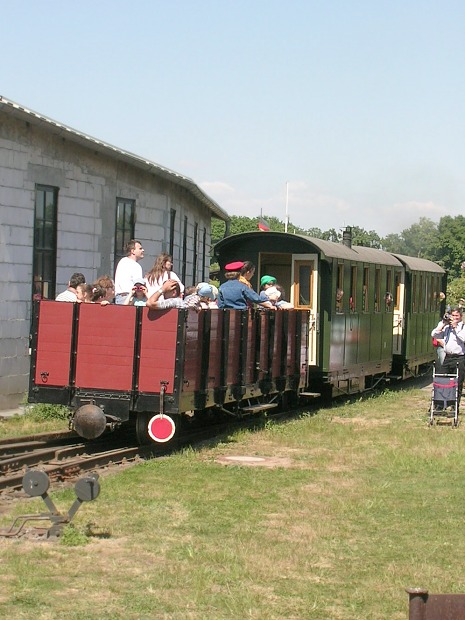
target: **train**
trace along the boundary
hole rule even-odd
[[[34,302],[31,335],[31,362],[28,402],[66,405],[70,410],[70,426],[84,439],[92,440],[123,425],[134,426],[139,444],[168,443],[193,420],[208,422],[221,416],[248,416],[276,408],[285,409],[318,397],[327,399],[361,392],[387,382],[398,381],[423,373],[436,357],[429,333],[444,311],[447,273],[433,261],[352,245],[350,229],[345,229],[342,244],[297,234],[258,231],[226,236],[213,248],[222,275],[226,264],[239,260],[253,261],[257,268],[252,283],[257,291],[262,275],[272,275],[285,291],[293,308],[275,311],[252,308],[245,310],[219,309],[194,311],[186,309],[152,310],[145,307],[66,303],[44,300]]]

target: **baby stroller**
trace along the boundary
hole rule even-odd
[[[434,364],[433,369],[433,382],[429,424],[432,425],[440,418],[444,421],[451,420],[454,427],[458,427],[459,399],[458,387],[459,383],[458,378],[459,376],[458,365],[455,374],[443,374],[436,372],[436,368]]]

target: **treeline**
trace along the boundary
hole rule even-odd
[[[356,226],[352,226],[352,241],[353,245],[376,248],[391,252],[428,259],[440,264],[448,273],[449,279],[448,296],[451,302],[456,301],[465,296],[465,217],[460,215],[455,217],[447,216],[440,219],[438,224],[428,218],[422,217],[419,221],[408,228],[397,234],[390,234],[383,238],[374,231],[368,231]],[[324,231],[318,228],[303,229],[289,222],[288,227],[288,233],[299,234],[336,242],[342,242],[342,230],[331,229]],[[242,216],[232,216],[229,228],[229,234],[236,234],[252,231],[257,231],[259,218],[253,218]],[[222,239],[225,233],[225,224],[218,220],[212,220],[212,244]],[[284,232],[285,222],[275,217],[263,217],[271,231]]]

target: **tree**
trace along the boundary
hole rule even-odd
[[[368,231],[356,226],[352,226],[352,244],[357,246],[361,246],[374,248],[379,249],[381,248],[381,239],[378,234],[374,231]]]
[[[409,228],[402,231],[400,235],[392,234],[383,239],[381,244],[384,250],[390,252],[416,257],[427,258],[432,258],[435,252],[437,234],[437,225],[431,220],[425,217],[421,217],[418,223],[414,224]]]
[[[458,279],[461,275],[461,265],[465,258],[465,217],[460,215],[455,217],[447,216],[441,218],[434,241],[432,259],[441,264],[449,273],[450,277]]]

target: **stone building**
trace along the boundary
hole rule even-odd
[[[174,270],[187,286],[208,278],[211,217],[229,221],[226,212],[190,179],[155,163],[86,135],[0,96],[0,409],[16,406],[27,390],[29,367],[29,336],[32,298],[39,297],[53,299],[57,293],[65,289],[72,272],[82,272],[89,283],[102,274],[114,275],[115,264],[124,253],[125,243],[132,238],[140,240],[146,250],[142,266],[145,273],[159,253],[165,251],[173,255]]]

